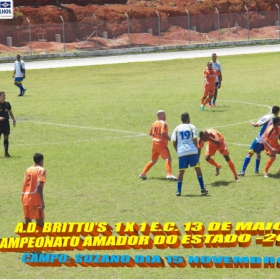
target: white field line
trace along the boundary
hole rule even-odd
[[[49,143],[51,142],[41,143],[43,142],[37,143],[41,145],[56,144],[78,143],[83,142],[94,142],[106,140],[121,139],[137,137],[150,136],[147,134],[141,133],[137,133],[129,131],[120,130],[103,128],[91,127],[62,124],[46,122],[36,121],[21,121],[24,122],[29,122],[39,124],[51,125],[56,126],[72,128],[84,129],[91,130],[98,130],[116,132],[121,133],[132,134],[134,134],[130,136],[112,137],[106,137],[98,138],[83,140],[79,140],[63,142],[55,142]],[[265,107],[270,109],[271,107],[267,105],[263,104],[239,101],[225,100],[218,100],[221,102],[225,102],[238,103]],[[227,124],[228,125],[215,126],[212,128],[221,128],[225,127],[234,126],[247,123],[252,121],[254,120],[249,120],[243,122]],[[232,145],[243,146],[248,146],[251,144],[231,143]],[[16,144],[13,146],[26,146],[30,144],[28,144]]]
[[[130,135],[118,137],[111,137],[95,138],[84,140],[76,140],[70,141],[52,142],[48,142],[32,143],[32,146],[41,145],[52,145],[69,144],[87,142],[95,142],[107,140],[113,140],[131,138],[147,136],[147,134],[145,135],[141,135],[137,134],[139,135]],[[15,144],[12,146],[29,146],[31,145],[27,143],[25,144]]]

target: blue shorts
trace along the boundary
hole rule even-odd
[[[195,167],[195,166],[199,167],[199,159],[198,154],[194,154],[192,155],[188,155],[180,157],[179,158],[179,170],[185,169],[189,167],[189,166],[191,167]]]
[[[23,77],[15,77],[14,80],[15,82],[19,82],[19,83],[23,81]]]
[[[262,144],[258,143],[256,139],[252,142],[252,143],[249,149],[249,152],[253,154],[254,153],[260,154],[264,149],[264,144]]]
[[[219,88],[217,87],[221,84],[218,82],[215,83],[215,88]]]

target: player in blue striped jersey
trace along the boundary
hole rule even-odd
[[[255,173],[259,173],[259,168],[261,157],[261,153],[264,149],[264,133],[267,127],[268,126],[272,124],[272,118],[279,115],[279,106],[273,106],[272,109],[272,113],[266,115],[259,119],[257,123],[251,122],[252,126],[257,127],[261,127],[261,128],[257,136],[250,146],[249,151],[246,157],[245,157],[242,169],[240,173],[237,174],[240,176],[244,176],[247,167],[250,162],[252,156],[256,153],[255,172]]]

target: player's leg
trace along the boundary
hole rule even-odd
[[[147,178],[146,174],[157,161],[159,157],[160,154],[159,153],[155,147],[152,147],[152,152],[151,161],[148,162],[145,166],[143,170],[140,174],[139,177],[144,180],[148,179]]]
[[[216,106],[216,102],[218,90],[217,86],[219,86],[217,84],[220,84],[218,83],[216,83],[216,88],[215,89],[214,95],[212,99],[212,106],[216,107],[214,106]]]
[[[182,188],[183,178],[185,171],[188,167],[188,156],[183,156],[178,158],[178,162],[179,170],[177,184],[177,189],[176,196],[181,196],[181,192]]]
[[[244,160],[243,164],[242,169],[238,174],[240,176],[244,176],[245,174],[246,169],[250,162],[251,158],[254,154],[254,151],[253,150],[249,150],[248,154],[247,155]]]
[[[4,152],[4,157],[10,157],[10,155],[8,151],[9,147],[9,134],[5,134],[7,135],[4,134],[4,140],[3,142],[4,148],[5,154]]]
[[[166,175],[167,173],[166,179],[173,180],[177,180],[177,178],[173,175],[172,174],[172,161],[170,153],[168,147],[164,147],[159,150],[159,152],[163,160],[165,160]]]
[[[216,148],[211,145],[210,146],[208,142],[207,145],[205,153],[205,160],[210,164],[216,167],[216,171],[215,174],[216,176],[219,175],[220,169],[221,169],[221,165],[214,161],[215,160],[211,157],[214,156],[216,152]]]
[[[236,182],[239,182],[240,180],[237,174],[234,163],[232,162],[229,156],[230,155],[224,155],[224,157],[228,164],[234,176]]]
[[[276,155],[274,154],[270,154],[270,157],[266,163],[265,170],[264,168],[263,176],[266,178],[268,178],[268,171],[271,166],[276,159]]]
[[[201,192],[203,194],[207,194],[208,192],[208,191],[205,187],[202,173],[199,162],[197,162],[197,163],[194,167],[194,168],[196,172],[198,181],[200,186]]]

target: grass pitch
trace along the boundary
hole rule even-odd
[[[209,196],[201,196],[194,170],[186,170],[181,197],[175,197],[177,183],[166,181],[164,163],[161,159],[149,172],[147,181],[142,181],[137,177],[150,158],[151,139],[148,134],[151,125],[156,119],[157,110],[162,109],[166,110],[170,134],[180,122],[181,112],[190,112],[191,122],[198,130],[215,127],[226,137],[231,158],[235,164],[236,170],[240,170],[249,146],[260,130],[249,125],[251,120],[255,121],[268,112],[271,105],[279,105],[279,53],[218,57],[223,67],[223,82],[218,97],[216,108],[208,108],[202,113],[199,107],[203,89],[203,72],[206,67],[207,58],[166,61],[42,70],[28,70],[24,85],[28,90],[23,98],[17,97],[18,89],[13,85],[12,72],[1,72],[1,90],[5,91],[17,121],[17,128],[11,128],[10,149],[11,158],[0,158],[1,171],[0,188],[1,193],[0,204],[1,222],[0,237],[15,237],[14,230],[17,223],[23,221],[21,201],[21,189],[24,170],[32,164],[32,156],[36,151],[44,154],[47,179],[44,191],[46,210],[46,222],[107,222],[112,226],[118,222],[175,222],[183,233],[183,223],[201,221],[206,227],[211,222],[231,222],[235,225],[238,221],[279,222],[279,178],[276,174],[280,166],[277,158],[270,170],[270,178],[266,179],[253,173],[255,156],[247,169],[246,175],[238,184],[234,182],[232,173],[221,155],[217,154],[214,159],[223,166],[220,176],[214,177],[215,169],[201,157],[201,166],[206,186],[209,191]],[[0,264],[1,278],[278,278],[280,273],[276,269],[247,269],[189,268],[171,268],[167,266],[163,268],[86,268],[82,267],[74,268],[34,268],[22,263],[20,253],[0,253]],[[164,258],[169,255],[190,256],[267,256],[278,257],[279,247],[263,247],[253,242],[248,248],[236,248],[167,249],[107,251],[84,251],[85,254],[100,254],[159,255]],[[173,159],[173,174],[177,175],[178,170],[177,157],[170,142],[169,146]],[[267,157],[263,155],[259,170],[263,170]],[[78,251],[66,252],[73,257]]]

